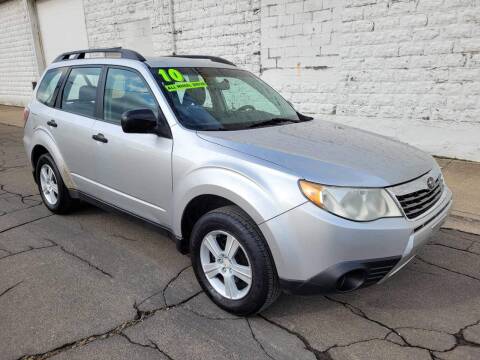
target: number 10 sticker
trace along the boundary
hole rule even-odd
[[[184,82],[184,77],[178,70],[171,68],[167,70],[169,71],[168,72],[164,69],[159,69],[158,72],[162,77],[165,82],[173,82],[171,81],[180,82]]]

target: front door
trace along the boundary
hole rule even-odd
[[[123,132],[120,122],[122,114],[127,110],[150,108],[158,116],[160,111],[159,107],[148,86],[140,74],[133,70],[122,68],[110,67],[106,75],[103,108],[103,121],[96,121],[94,128],[94,134],[98,136],[96,144],[96,179],[100,193],[100,199],[110,204],[146,219],[164,226],[168,226],[168,213],[171,207],[172,191],[171,158],[173,140],[152,134],[128,134]]]

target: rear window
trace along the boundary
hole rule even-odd
[[[56,90],[60,84],[60,80],[66,68],[58,68],[47,71],[41,82],[37,91],[37,100],[42,103],[48,106],[53,106],[55,99]]]

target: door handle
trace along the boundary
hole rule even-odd
[[[47,123],[47,125],[52,126],[50,127],[54,127],[56,128],[58,126],[56,122],[54,121],[56,120],[51,119],[53,120],[49,120]]]
[[[107,143],[108,141],[107,137],[106,139],[105,136],[101,133],[99,133],[95,135],[92,135],[92,138],[95,140],[103,143]]]

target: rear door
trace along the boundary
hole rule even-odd
[[[96,192],[96,187],[92,181],[95,177],[94,151],[95,147],[92,138],[93,128],[97,114],[97,91],[101,74],[103,70],[102,66],[88,65],[89,66],[72,67],[66,77],[62,90],[57,98],[56,110],[52,115],[52,120],[55,124],[55,140],[76,185],[78,190],[89,193]]]
[[[144,134],[124,133],[121,126],[121,116],[125,111],[137,109],[151,109],[159,120],[163,118],[157,102],[148,85],[141,74],[135,70],[128,68],[111,66],[106,73],[102,115],[103,119],[96,122],[94,128],[94,132],[97,137],[96,147],[96,179],[101,190],[100,198],[104,201],[143,218],[165,226],[169,224],[167,215],[171,207],[172,191],[171,156],[173,143],[172,139],[161,137],[155,134]]]

